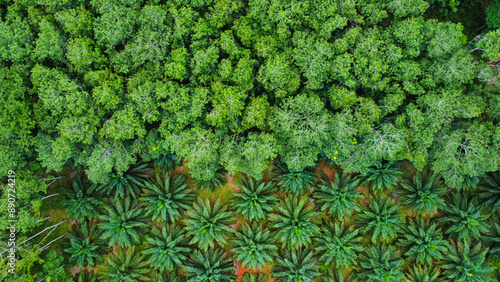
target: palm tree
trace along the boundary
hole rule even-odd
[[[417,263],[422,264],[431,265],[433,261],[442,259],[442,253],[447,250],[447,242],[443,238],[441,228],[438,228],[436,224],[430,224],[429,220],[420,219],[416,222],[410,218],[403,229],[403,235],[398,241],[398,245],[408,248],[404,255],[416,261]]]
[[[497,171],[489,175],[484,179],[485,183],[479,187],[480,192],[479,197],[484,200],[484,204],[487,206],[496,208],[500,207],[500,172]]]
[[[403,278],[403,274],[401,270],[403,265],[403,260],[394,246],[388,246],[384,244],[380,244],[376,245],[373,245],[365,250],[365,253],[360,256],[359,263],[361,267],[361,271],[357,273],[358,279],[362,281],[374,282],[385,281],[383,282],[398,281]]]
[[[355,226],[352,225],[346,228],[343,221],[342,222],[333,224],[331,223],[323,222],[321,229],[321,236],[315,238],[316,244],[315,249],[319,254],[319,261],[327,265],[332,265],[336,268],[347,268],[356,263],[357,253],[365,250],[360,242],[362,237],[358,236],[359,229],[355,229]]]
[[[432,267],[428,265],[426,265],[422,266],[418,264],[414,264],[413,267],[408,269],[408,271],[403,279],[403,281],[408,282],[439,282],[443,281],[440,277],[440,271],[439,267],[430,268]]]
[[[128,197],[136,198],[138,194],[140,194],[141,190],[144,186],[145,180],[149,178],[149,175],[145,173],[148,171],[148,164],[139,162],[133,166],[127,171],[121,175],[114,175],[113,179],[114,178],[111,182],[100,185],[98,189],[107,193],[108,197],[113,191],[115,199],[121,198]]]
[[[312,237],[318,234],[320,230],[318,226],[315,223],[320,214],[319,212],[315,212],[312,205],[306,205],[308,198],[304,197],[297,198],[295,197],[286,196],[284,201],[280,201],[275,207],[275,213],[269,215],[269,219],[272,223],[269,228],[278,229],[275,238],[281,242],[283,247],[293,248],[297,249],[301,246],[307,246],[312,242]]]
[[[459,240],[478,238],[484,233],[488,232],[489,225],[486,221],[490,216],[487,212],[485,206],[479,203],[477,197],[469,198],[467,193],[463,194],[455,193],[448,198],[448,204],[442,208],[446,215],[443,217],[437,220],[441,222],[447,223],[449,226],[445,232],[447,234],[451,234],[457,236]]]
[[[482,248],[481,242],[479,242],[472,247],[471,246],[469,239],[456,242],[454,240],[450,240],[447,251],[440,267],[444,269],[442,276],[452,281],[493,281],[492,277],[489,275],[493,270],[485,261],[488,248]]]
[[[100,215],[99,218],[103,221],[98,226],[103,230],[102,239],[109,239],[108,244],[110,245],[117,244],[122,247],[126,246],[130,247],[135,244],[139,244],[141,236],[144,230],[149,225],[145,223],[147,217],[142,208],[138,208],[138,204],[135,200],[133,201],[128,197],[123,200],[115,200],[112,204],[105,207],[108,213],[107,215]]]
[[[359,212],[360,210],[360,206],[356,201],[364,197],[362,193],[356,190],[359,186],[359,180],[355,179],[351,179],[351,175],[335,170],[334,181],[329,181],[327,177],[323,175],[322,183],[317,188],[313,196],[321,207],[321,211],[327,210],[328,214],[342,219],[345,216],[350,216],[354,211]]]
[[[400,212],[400,208],[396,205],[392,199],[383,195],[377,195],[375,199],[368,201],[368,208],[363,208],[362,212],[357,215],[357,219],[364,224],[360,229],[361,233],[367,233],[371,234],[371,240],[373,243],[380,239],[382,241],[386,242],[395,237],[400,230],[401,226],[404,222],[403,216]]]
[[[170,152],[168,152],[164,154],[160,154],[158,158],[154,161],[154,166],[156,167],[160,167],[164,168],[168,170],[174,169],[176,165],[177,166],[181,165],[181,163],[174,153]]]
[[[396,187],[401,173],[394,165],[390,163],[383,164],[380,162],[376,162],[378,163],[367,172],[361,175],[362,182],[361,185],[366,185],[375,193],[383,190],[384,189],[391,190]]]
[[[269,280],[269,276],[261,273],[258,273],[252,274],[248,272],[246,272],[242,277],[240,281],[241,282],[268,282]]]
[[[490,219],[491,219],[491,228],[489,229],[487,234],[482,236],[481,239],[482,242],[486,242],[490,249],[489,254],[494,254],[498,255],[500,252],[500,226],[498,217],[495,213]]]
[[[277,191],[274,182],[263,182],[262,180],[258,181],[252,178],[247,180],[243,177],[237,185],[241,188],[242,192],[232,194],[233,203],[232,206],[237,214],[241,214],[248,221],[265,219],[267,217],[267,213],[273,211],[273,204],[279,199],[270,193]]]
[[[181,227],[173,225],[163,225],[161,230],[154,226],[152,228],[151,235],[146,236],[146,248],[142,253],[151,257],[148,260],[149,265],[159,271],[166,271],[164,270],[172,271],[182,266],[187,258],[187,256],[191,250],[188,245],[188,239],[184,231]]]
[[[222,249],[218,248],[216,249],[209,249],[206,251],[195,250],[190,257],[184,267],[185,272],[188,277],[188,282],[203,282],[207,281],[222,282],[227,282],[236,280],[230,272],[234,269],[233,261],[224,253]]]
[[[82,270],[81,271],[75,274],[75,276],[74,281],[79,282],[96,282],[98,281],[98,277],[95,275],[95,271],[93,270],[90,271]]]
[[[279,181],[279,185],[282,187],[285,192],[289,192],[297,196],[298,196],[306,191],[311,189],[312,185],[316,182],[317,178],[314,167],[307,167],[301,170],[297,170],[291,169],[285,163],[278,159],[276,167],[273,171],[275,175],[275,180]]]
[[[156,276],[156,281],[159,282],[186,282],[187,280],[187,278],[183,276],[179,276],[175,271],[172,272],[164,272],[159,275]]]
[[[199,248],[205,251],[210,247],[215,247],[214,240],[223,248],[228,242],[229,236],[236,231],[227,225],[232,224],[234,220],[232,213],[227,211],[227,207],[222,205],[222,204],[219,198],[212,209],[209,199],[205,199],[205,201],[199,199],[197,203],[193,204],[192,208],[186,211],[186,215],[190,218],[184,220],[185,228],[193,237],[189,244],[198,243]]]
[[[160,217],[163,222],[174,222],[181,217],[181,211],[188,209],[195,199],[195,194],[190,192],[185,183],[185,177],[178,175],[171,178],[167,172],[162,174],[157,174],[154,180],[145,182],[143,191],[140,200],[146,203],[145,208],[147,215],[152,215],[152,219],[153,221]]]
[[[411,211],[419,214],[424,213],[436,213],[438,206],[443,206],[445,203],[442,195],[446,192],[439,175],[433,175],[423,172],[418,172],[413,178],[413,182],[405,178],[400,184],[401,189],[398,192],[401,203]]]
[[[212,191],[218,187],[223,186],[226,182],[227,181],[226,174],[228,172],[223,169],[218,169],[212,176],[211,178],[207,179],[195,179],[194,182],[195,186],[200,189]]]
[[[101,267],[100,272],[100,278],[102,281],[119,282],[151,281],[147,274],[151,272],[146,261],[144,260],[144,256],[139,253],[134,246],[125,251],[120,248],[114,249],[113,253],[106,260],[106,264]]]
[[[64,189],[63,192],[69,199],[62,202],[61,204],[66,207],[67,216],[80,220],[82,220],[86,218],[90,219],[98,217],[100,208],[102,206],[102,202],[99,198],[99,196],[96,192],[97,185],[82,180],[78,178],[72,182],[73,189]]]
[[[345,278],[341,268],[329,268],[327,273],[324,274],[319,281],[324,282],[347,282],[356,281],[356,273],[353,271],[348,274]]]
[[[313,256],[313,252],[309,249],[298,248],[297,250],[293,249],[290,251],[281,251],[275,261],[275,265],[272,266],[272,275],[276,277],[276,282],[294,282],[298,281],[309,282],[313,282],[315,278],[320,275],[316,262]]]
[[[85,267],[87,264],[93,267],[104,259],[103,258],[102,254],[106,253],[108,249],[104,246],[104,242],[100,239],[102,232],[96,228],[95,224],[85,221],[79,226],[75,226],[71,232],[67,233],[67,238],[68,236],[70,246],[63,251],[71,254],[69,261],[72,265],[76,265],[79,267]]]
[[[258,225],[255,223],[251,226],[244,224],[240,233],[236,233],[236,238],[233,242],[234,246],[232,250],[235,254],[237,260],[241,262],[243,266],[252,269],[262,269],[263,266],[273,261],[273,257],[276,253],[278,248],[272,243],[272,234],[267,230],[263,230],[262,225]]]

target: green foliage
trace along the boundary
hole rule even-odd
[[[403,254],[407,257],[415,260],[419,264],[432,266],[433,260],[440,261],[443,257],[442,253],[446,252],[447,242],[443,238],[441,230],[435,223],[430,224],[429,220],[424,220],[420,218],[416,222],[412,219],[408,219],[407,224],[404,226],[401,238],[400,237],[397,244],[404,247],[408,250]]]
[[[489,225],[486,221],[490,215],[486,211],[486,207],[482,204],[480,204],[477,197],[469,197],[468,193],[463,194],[453,193],[447,200],[447,205],[442,208],[445,216],[438,219],[439,221],[449,225],[445,232],[447,234],[451,234],[459,239],[459,240],[479,238],[482,233],[486,233],[489,229]]]
[[[289,192],[297,196],[311,189],[312,185],[316,182],[317,177],[315,173],[315,167],[307,167],[300,170],[295,170],[290,168],[282,161],[278,160],[275,168],[273,172],[275,175],[275,180],[279,180],[279,184],[285,192]]]
[[[97,275],[95,275],[95,271],[94,270],[88,271],[82,270],[76,274],[74,280],[74,281],[81,282],[97,282],[98,280]]]
[[[381,162],[377,162],[377,164],[373,167],[371,167],[369,171],[361,175],[362,180],[361,185],[366,185],[375,193],[382,191],[385,189],[390,190],[394,189],[397,185],[401,172],[394,165],[390,163],[382,164]]]
[[[486,22],[489,28],[492,29],[496,29],[500,28],[500,2],[498,1],[492,0],[486,8]]]
[[[72,189],[65,189],[64,193],[68,199],[68,200],[62,202],[61,205],[65,206],[67,215],[71,218],[82,220],[87,218],[90,219],[97,218],[100,210],[103,203],[100,199],[100,195],[96,194],[97,184],[92,184],[88,181],[79,179],[75,179],[72,183]]]
[[[167,154],[162,154],[155,160],[154,165],[156,167],[160,167],[168,169],[174,169],[176,165],[177,166],[179,166],[182,164],[181,163],[173,153],[169,152],[165,153]]]
[[[322,184],[318,185],[315,190],[313,196],[320,207],[321,212],[326,210],[329,215],[341,218],[345,216],[349,216],[354,212],[360,212],[360,206],[356,201],[364,197],[362,193],[356,190],[359,186],[359,179],[351,179],[351,176],[346,173],[335,170],[334,181],[329,181],[328,177],[323,177]]]
[[[422,266],[418,264],[414,264],[408,271],[403,279],[403,281],[408,282],[430,282],[434,281],[439,282],[443,280],[440,277],[440,271],[439,267],[435,267],[433,268],[430,266],[426,265]]]
[[[195,198],[195,194],[189,191],[185,182],[185,177],[179,175],[169,176],[168,172],[158,173],[155,179],[149,180],[144,183],[143,193],[141,194],[140,201],[145,203],[145,210],[147,215],[151,215],[153,221],[160,218],[162,222],[174,222],[181,217],[181,212],[188,209],[191,205]]]
[[[132,245],[139,244],[142,236],[148,224],[144,222],[148,219],[143,209],[139,207],[138,202],[128,197],[122,200],[116,200],[105,207],[107,214],[101,215],[98,217],[103,221],[97,226],[103,230],[102,239],[108,240],[109,247],[116,243],[121,247],[131,247]]]
[[[266,219],[269,212],[273,211],[273,204],[279,199],[275,196],[271,194],[277,191],[274,181],[266,182],[249,177],[248,180],[242,175],[240,182],[236,183],[241,190],[242,191],[231,194],[233,201],[232,207],[235,209],[236,214],[242,215],[245,219],[249,221]]]
[[[241,232],[236,233],[236,237],[233,243],[234,246],[232,250],[235,254],[237,260],[241,262],[243,267],[247,267],[250,269],[262,269],[263,266],[272,262],[275,255],[278,249],[272,242],[272,234],[267,230],[263,229],[262,225],[258,225],[254,222],[251,226],[246,224],[242,226]]]
[[[320,274],[317,267],[316,262],[313,256],[313,252],[309,249],[298,248],[300,249],[293,249],[290,251],[281,251],[276,259],[276,263],[272,268],[272,276],[276,277],[276,281],[291,282],[298,281],[309,282],[313,282],[315,278],[319,276]]]
[[[269,214],[270,228],[277,229],[274,239],[282,243],[282,248],[286,247],[292,249],[297,249],[302,246],[308,247],[312,242],[313,236],[319,235],[320,229],[316,224],[319,218],[319,212],[315,212],[313,205],[307,205],[308,197],[298,197],[286,196],[284,200],[276,204],[274,208],[275,213]]]
[[[496,172],[486,176],[484,180],[485,183],[479,187],[480,191],[478,195],[482,200],[484,200],[483,204],[488,207],[493,207],[496,209],[500,207],[500,172]]]
[[[393,199],[380,194],[368,202],[368,207],[365,207],[356,217],[359,222],[364,223],[360,230],[363,234],[365,232],[371,235],[370,240],[374,243],[379,240],[385,242],[386,242],[397,236],[401,229],[404,222],[404,219],[399,206],[395,204]]]
[[[366,249],[364,253],[360,255],[359,266],[360,264],[361,270],[357,274],[358,279],[363,279],[370,282],[381,281],[398,281],[403,278],[403,273],[401,270],[403,265],[403,261],[400,257],[399,253],[394,246],[388,246],[384,244],[380,244],[376,245],[373,245]]]
[[[148,169],[148,163],[139,163],[133,166],[122,175],[114,175],[112,180],[107,183],[101,184],[98,189],[107,193],[108,196],[114,192],[114,198],[116,199],[128,197],[137,198],[137,195],[141,193],[141,188],[145,187],[145,181],[150,177],[146,173]]]
[[[251,274],[248,272],[246,272],[242,277],[241,282],[268,282],[269,280],[269,276],[261,273],[257,274]]]
[[[362,238],[359,234],[359,229],[355,229],[355,225],[345,226],[344,221],[339,222],[331,223],[323,222],[321,229],[321,235],[315,238],[316,243],[315,248],[319,255],[319,261],[328,266],[331,265],[338,269],[344,269],[357,264],[356,260],[358,256],[358,253],[364,250],[364,248],[360,242]]]
[[[129,282],[136,281],[152,281],[148,275],[152,271],[148,268],[148,264],[145,260],[144,256],[139,253],[134,246],[133,246],[124,250],[121,248],[114,249],[112,254],[106,259],[106,263],[100,267],[99,273],[100,273],[99,279],[103,281],[125,281]]]
[[[142,253],[150,256],[148,260],[148,263],[151,267],[163,272],[166,270],[173,271],[183,266],[187,258],[187,256],[191,250],[188,245],[188,241],[189,239],[181,227],[171,224],[169,225],[163,225],[161,230],[154,226],[151,228],[151,235],[146,236],[147,247],[145,249]]]
[[[229,272],[233,270],[234,267],[232,261],[227,256],[222,249],[218,248],[214,249],[209,249],[206,251],[195,250],[191,255],[189,259],[183,268],[188,278],[187,282],[199,282],[203,281],[226,282],[233,281],[234,277]]]
[[[227,180],[226,175],[226,171],[222,169],[217,169],[209,178],[205,179],[195,179],[194,182],[195,186],[200,189],[212,191],[217,188],[224,185]]]
[[[443,269],[442,276],[448,279],[451,279],[455,281],[493,281],[492,277],[489,276],[493,269],[485,263],[488,248],[482,248],[482,244],[480,242],[471,246],[471,242],[468,237],[465,241],[456,241],[451,240],[444,258],[441,268]]]
[[[36,275],[44,278],[41,280],[51,281],[61,281],[68,282],[72,281],[65,273],[63,264],[64,258],[54,250],[48,252],[45,256],[42,267],[43,272]]]
[[[413,182],[408,179],[403,179],[400,183],[401,189],[398,190],[399,198],[402,204],[413,212],[419,214],[428,213],[433,214],[437,212],[438,207],[445,205],[444,199],[441,197],[445,194],[446,190],[443,186],[443,184],[438,175],[432,175],[427,172],[418,172],[413,177]]]
[[[103,260],[102,254],[106,253],[107,249],[104,245],[104,241],[101,239],[102,231],[98,229],[96,224],[85,221],[80,225],[74,226],[72,232],[66,233],[70,243],[70,247],[63,250],[71,255],[69,262],[80,267],[84,267],[88,265],[94,267]]]
[[[185,229],[192,237],[190,244],[197,243],[199,248],[205,252],[209,247],[214,249],[216,241],[219,246],[225,246],[228,242],[229,235],[233,234],[236,231],[227,225],[232,224],[234,220],[232,212],[227,211],[227,206],[222,206],[222,203],[219,198],[212,207],[210,201],[207,199],[203,200],[199,198],[197,203],[193,204],[192,208],[188,209],[185,213],[188,218],[184,219]]]

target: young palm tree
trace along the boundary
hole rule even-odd
[[[279,185],[282,187],[285,192],[289,192],[296,196],[298,196],[306,191],[310,190],[313,184],[316,182],[317,178],[314,167],[307,167],[299,171],[290,168],[282,161],[278,160],[276,167],[273,171],[275,175],[275,180],[279,181]]]
[[[154,161],[154,166],[163,168],[167,170],[169,170],[174,169],[176,165],[177,166],[181,165],[181,163],[177,157],[172,152],[168,152],[165,154],[160,154],[158,158]]]
[[[226,183],[227,179],[226,176],[227,172],[223,169],[218,169],[210,179],[195,179],[194,182],[195,186],[200,189],[212,191],[218,187],[222,186]]]
[[[191,250],[188,245],[188,239],[184,231],[181,227],[173,225],[163,225],[161,230],[154,226],[152,228],[151,234],[146,237],[146,248],[142,253],[150,256],[148,260],[149,265],[159,271],[166,271],[164,270],[172,271],[182,266],[187,258],[187,256]]]
[[[432,268],[431,266],[427,265],[422,266],[418,264],[414,264],[413,267],[408,269],[408,271],[403,279],[403,281],[408,282],[440,282],[444,280],[440,278],[440,271],[439,267],[436,267]]]
[[[327,210],[328,214],[332,216],[335,216],[341,219],[345,216],[350,216],[354,211],[359,212],[360,210],[360,206],[356,201],[364,196],[362,193],[356,190],[359,186],[359,180],[355,179],[351,179],[351,175],[335,170],[334,181],[329,181],[327,177],[323,175],[322,183],[315,190],[313,196],[321,207],[321,211]]]
[[[156,281],[159,282],[186,282],[187,280],[187,278],[183,276],[179,276],[175,271],[172,272],[164,272],[159,275],[156,276]]]
[[[151,281],[148,275],[151,271],[148,267],[143,255],[136,251],[135,246],[130,248],[125,251],[120,248],[114,250],[112,254],[106,260],[106,264],[101,267],[100,272],[100,281],[124,282]]]
[[[479,187],[480,190],[479,197],[484,200],[484,204],[489,207],[500,208],[500,172],[496,172],[489,175],[484,179],[485,183]]]
[[[390,163],[383,164],[380,162],[376,162],[378,163],[367,172],[361,175],[362,182],[361,185],[366,185],[375,193],[376,193],[385,189],[390,190],[394,189],[397,185],[401,172],[394,165]]]
[[[365,250],[360,242],[362,237],[358,236],[359,229],[355,229],[355,226],[352,225],[346,228],[343,221],[335,223],[335,224],[324,222],[321,227],[321,236],[315,238],[316,244],[315,249],[319,254],[319,261],[328,266],[332,265],[336,268],[347,268],[356,264],[357,253]]]
[[[497,215],[496,214],[490,218],[491,223],[491,227],[488,232],[488,233],[484,235],[481,237],[481,241],[487,243],[490,249],[488,254],[499,254],[500,252],[500,222]]]
[[[403,278],[402,268],[403,264],[403,260],[394,246],[388,246],[384,244],[380,244],[376,245],[373,245],[365,250],[365,253],[360,256],[359,263],[362,269],[357,274],[358,279],[361,281],[377,282],[382,281],[386,282],[393,281],[398,281]]]
[[[324,274],[319,281],[322,282],[347,282],[356,281],[356,273],[353,271],[351,272],[345,277],[343,273],[341,268],[329,268],[327,273]]]
[[[80,225],[74,226],[72,232],[67,233],[67,238],[68,236],[70,246],[63,251],[71,254],[69,261],[72,265],[77,265],[78,267],[82,267],[89,265],[93,267],[103,260],[103,254],[107,252],[107,248],[104,246],[104,242],[100,239],[102,232],[96,228],[95,224],[85,221]]]
[[[435,213],[439,206],[443,206],[445,203],[442,197],[446,190],[444,187],[439,175],[431,175],[425,172],[418,172],[413,178],[413,182],[408,179],[404,179],[400,184],[401,189],[398,192],[401,203],[411,211],[418,214],[427,213]]]
[[[185,177],[178,175],[171,178],[167,172],[162,174],[157,174],[155,179],[144,183],[144,188],[140,200],[145,202],[145,208],[147,215],[152,215],[152,219],[153,221],[160,217],[163,222],[174,222],[181,217],[181,211],[188,209],[195,199],[195,194],[190,192],[185,183]]]
[[[95,274],[95,271],[93,270],[90,271],[82,270],[81,271],[75,274],[75,276],[74,281],[79,282],[98,282],[98,278]]]
[[[241,262],[243,267],[247,267],[250,269],[262,269],[263,266],[273,261],[273,256],[275,256],[278,248],[272,243],[272,234],[267,230],[263,230],[262,225],[258,225],[255,223],[251,226],[244,224],[240,233],[236,233],[236,238],[233,242],[234,246],[232,250],[235,254],[237,260]]]
[[[242,192],[232,194],[233,203],[232,206],[237,214],[241,214],[248,221],[265,219],[267,217],[267,213],[273,211],[273,204],[279,199],[270,193],[277,191],[274,182],[263,182],[262,180],[258,181],[252,178],[247,179],[242,178],[240,182],[236,184],[241,188]]]
[[[187,282],[203,282],[207,281],[220,282],[227,282],[234,281],[235,277],[230,273],[234,268],[232,260],[224,253],[222,249],[218,248],[216,249],[209,249],[206,251],[195,250],[192,254],[187,262],[184,266],[184,270],[188,278]]]
[[[276,257],[275,263],[272,267],[272,276],[276,277],[276,282],[294,282],[298,281],[309,282],[313,282],[315,278],[320,275],[316,262],[313,256],[313,252],[309,249],[298,248],[297,250],[293,249],[290,251],[281,251],[278,257]]]
[[[87,181],[83,181],[78,178],[73,181],[72,185],[73,189],[64,189],[63,192],[69,199],[62,202],[62,205],[66,207],[66,212],[68,217],[80,220],[82,220],[86,218],[90,219],[98,217],[100,208],[103,204],[101,200],[99,200],[99,196],[96,192],[97,186]]]
[[[215,247],[215,240],[223,248],[228,242],[228,237],[236,231],[228,226],[233,223],[234,219],[232,213],[228,211],[226,206],[223,206],[219,198],[212,209],[209,199],[205,199],[205,201],[199,199],[197,203],[193,204],[192,208],[186,211],[186,215],[190,218],[184,220],[185,228],[193,237],[189,244],[197,243],[199,248],[205,251],[210,247]]]
[[[148,164],[139,162],[133,166],[127,171],[120,176],[116,174],[111,182],[100,185],[98,189],[107,193],[108,196],[114,192],[115,199],[129,197],[136,198],[140,194],[141,190],[144,186],[145,180],[149,178],[149,175],[145,173],[148,171]]]
[[[420,219],[416,222],[410,218],[403,229],[403,235],[398,241],[398,245],[408,248],[404,255],[416,261],[417,263],[422,264],[431,265],[433,261],[442,259],[442,253],[447,250],[447,241],[443,239],[441,228],[438,228],[436,224],[430,224],[429,220]]]
[[[107,239],[109,246],[116,244],[122,247],[130,247],[135,244],[139,244],[140,240],[145,228],[149,226],[145,222],[147,219],[143,209],[138,207],[137,201],[133,201],[128,197],[123,200],[115,200],[112,204],[105,207],[108,213],[108,214],[98,216],[103,221],[99,224],[99,228],[103,230],[102,239]]]
[[[442,208],[446,215],[443,217],[438,219],[438,221],[443,222],[449,225],[445,233],[455,235],[459,240],[468,239],[479,238],[482,233],[486,233],[489,229],[489,225],[486,221],[490,216],[487,212],[485,206],[479,203],[476,197],[469,199],[467,194],[454,193],[448,200],[448,205]]]
[[[316,222],[320,214],[319,212],[315,212],[312,205],[306,205],[308,198],[304,197],[297,198],[295,197],[286,196],[284,201],[280,201],[275,207],[276,213],[270,214],[268,218],[272,223],[269,228],[278,229],[275,238],[281,242],[283,247],[293,248],[297,249],[302,246],[309,246],[312,240],[312,237],[319,233],[320,229],[316,224]]]
[[[485,261],[488,248],[482,248],[481,241],[471,247],[469,239],[456,242],[451,240],[444,258],[440,267],[444,269],[442,276],[450,281],[494,281],[490,275],[493,270]]]
[[[242,277],[240,281],[241,282],[268,282],[269,280],[269,276],[261,273],[256,273],[252,274],[248,272],[246,272]]]
[[[400,213],[400,209],[398,205],[396,205],[392,199],[383,195],[378,195],[373,199],[368,202],[368,208],[363,208],[362,212],[357,215],[357,219],[364,225],[360,229],[360,233],[365,233],[371,234],[371,240],[373,243],[379,240],[386,242],[397,236],[398,231],[399,232],[404,221],[403,215]]]

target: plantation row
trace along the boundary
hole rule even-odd
[[[426,172],[414,172],[403,164],[379,163],[364,174],[350,175],[335,167],[329,178],[320,168],[320,176],[312,166],[300,171],[290,169],[278,160],[269,178],[260,180],[242,175],[235,176],[236,190],[226,197],[207,197],[198,194],[219,189],[227,178],[222,170],[210,181],[194,182],[195,190],[184,176],[174,172],[175,161],[166,157],[155,164],[164,166],[155,175],[145,162],[136,164],[123,175],[106,184],[98,185],[83,179],[75,179],[71,189],[64,191],[68,199],[63,202],[68,216],[77,220],[68,236],[70,242],[64,251],[71,255],[69,264],[80,266],[79,281],[237,281],[267,281],[271,278],[284,281],[497,281],[500,244],[500,226],[497,215],[500,202],[500,174],[496,173],[480,178],[467,178],[463,187],[450,189],[444,186],[440,176]],[[245,273],[243,268],[254,271]]]

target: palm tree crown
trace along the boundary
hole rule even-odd
[[[435,224],[430,224],[428,220],[419,219],[416,223],[413,219],[409,219],[403,230],[404,231],[402,236],[398,242],[399,245],[408,248],[404,255],[416,260],[417,263],[421,264],[432,265],[433,259],[438,260],[442,259],[442,252],[446,251],[447,242],[443,239],[441,229]]]
[[[336,268],[346,268],[356,263],[357,253],[365,250],[360,242],[362,237],[358,236],[359,229],[355,229],[354,225],[345,228],[343,220],[342,222],[336,222],[335,224],[324,222],[321,228],[321,236],[314,239],[317,242],[315,250],[320,254],[319,259],[322,262],[327,265],[331,264]]]
[[[486,183],[479,187],[480,190],[479,197],[485,200],[484,204],[487,206],[492,206],[496,208],[500,207],[500,172],[497,171],[488,176],[484,179]]]
[[[144,230],[148,226],[145,222],[147,219],[143,209],[138,207],[138,202],[127,197],[123,201],[119,200],[115,200],[113,204],[106,207],[108,214],[99,216],[102,221],[98,226],[103,230],[102,239],[108,239],[109,245],[117,244],[122,247],[126,246],[131,247],[132,245],[140,243],[141,236]]]
[[[145,208],[147,215],[152,215],[152,219],[153,221],[160,217],[162,221],[167,221],[174,222],[181,217],[181,211],[189,208],[195,198],[195,194],[190,192],[185,183],[185,178],[182,176],[175,176],[171,178],[166,172],[161,175],[157,174],[154,180],[145,182],[143,191],[140,200],[146,203]]]
[[[62,191],[69,199],[62,202],[62,205],[66,207],[67,215],[71,218],[82,220],[86,218],[90,219],[97,218],[99,214],[99,210],[102,205],[102,202],[96,192],[97,187],[95,184],[91,184],[87,181],[83,181],[80,179],[75,179],[72,184],[73,189],[66,189]]]
[[[69,262],[80,267],[86,266],[87,264],[93,267],[103,260],[102,254],[106,253],[107,249],[104,245],[104,242],[100,239],[102,231],[98,230],[95,224],[85,221],[80,225],[78,225],[73,228],[72,232],[67,233],[70,245],[70,247],[64,250],[71,255]]]
[[[235,213],[243,215],[244,219],[248,221],[265,219],[267,217],[267,213],[273,210],[272,205],[279,199],[270,193],[277,191],[274,182],[263,182],[262,180],[258,181],[252,178],[247,179],[243,178],[241,180],[237,185],[241,188],[242,192],[234,193],[232,196],[234,202],[231,206],[236,209]]]
[[[307,167],[299,171],[290,168],[282,161],[278,160],[276,167],[273,172],[276,176],[275,178],[278,182],[285,192],[289,192],[297,196],[298,196],[306,191],[311,189],[312,185],[316,182],[317,178],[314,167]]]
[[[374,192],[382,191],[384,189],[390,190],[394,189],[397,185],[401,172],[391,163],[382,164],[381,162],[376,162],[378,163],[367,172],[361,175],[362,181],[361,185],[366,185]]]
[[[107,258],[105,265],[101,267],[100,275],[101,281],[124,282],[151,281],[151,280],[147,274],[151,271],[148,267],[148,265],[143,256],[133,246],[125,251],[120,248],[114,250],[112,255]]]
[[[115,175],[113,180],[111,182],[100,185],[98,189],[106,192],[108,196],[114,192],[115,199],[129,197],[136,198],[139,193],[140,195],[141,189],[144,185],[145,180],[149,178],[149,175],[145,173],[148,171],[148,163],[138,163],[133,166],[121,176]]]
[[[374,245],[366,249],[364,254],[361,255],[359,263],[361,267],[361,271],[357,273],[357,276],[360,280],[372,282],[387,281],[398,281],[404,276],[401,270],[403,265],[403,261],[400,256],[399,253],[394,246],[388,246],[384,244],[377,244],[379,245]]]
[[[284,201],[280,201],[275,207],[275,213],[269,215],[269,220],[273,223],[269,226],[278,230],[275,237],[277,239],[282,243],[282,247],[294,248],[298,248],[301,246],[307,246],[311,243],[312,237],[318,234],[320,230],[318,226],[315,223],[320,213],[314,211],[312,205],[306,205],[308,198],[303,196],[299,198],[287,196]]]
[[[152,229],[151,235],[146,237],[146,248],[142,253],[150,256],[148,263],[154,268],[161,271],[166,271],[164,270],[172,271],[182,266],[187,258],[187,256],[191,250],[188,245],[188,240],[183,229],[178,226],[172,225],[163,225],[161,230],[154,226]]]
[[[456,241],[451,240],[444,258],[441,268],[444,269],[443,276],[451,281],[493,281],[489,274],[494,270],[485,262],[488,248],[482,248],[481,242],[479,242],[472,247],[469,239],[463,241]]]
[[[403,217],[398,206],[394,202],[391,198],[381,195],[377,195],[375,199],[368,201],[368,208],[364,208],[361,213],[357,215],[357,219],[364,224],[361,228],[359,232],[367,232],[371,233],[371,241],[374,242],[379,239],[385,242],[395,237],[400,230],[403,223]]]
[[[427,265],[422,266],[418,264],[416,264],[412,266],[414,267],[409,268],[403,281],[408,282],[440,282],[443,280],[439,277],[440,275],[440,271],[439,267],[436,267],[432,268],[431,266]]]
[[[198,243],[199,248],[205,251],[210,247],[215,247],[215,240],[223,248],[228,242],[229,235],[236,231],[227,225],[232,224],[234,220],[232,213],[227,211],[227,207],[222,205],[222,204],[219,198],[212,208],[209,200],[205,198],[205,202],[199,198],[198,203],[193,204],[192,208],[186,211],[186,215],[190,218],[183,220],[186,225],[185,228],[193,237],[189,244]]]
[[[356,200],[364,197],[362,193],[355,190],[358,188],[359,180],[355,179],[351,179],[350,175],[344,173],[340,173],[336,169],[334,177],[334,182],[330,181],[324,176],[321,183],[317,188],[313,196],[321,207],[321,211],[327,210],[328,214],[341,218],[345,216],[350,216],[355,211],[360,211],[360,207]]]
[[[272,266],[272,275],[276,277],[276,282],[294,282],[298,281],[309,282],[313,282],[315,278],[320,275],[316,262],[313,256],[313,252],[309,249],[303,249],[301,248],[297,250],[293,249],[290,251],[281,251],[278,257],[276,257],[276,264]]]
[[[437,175],[431,175],[427,173],[418,172],[413,178],[413,182],[405,178],[400,184],[401,189],[399,191],[401,203],[413,212],[420,213],[436,213],[438,206],[442,206],[445,204],[442,196],[446,191],[439,176]]]
[[[258,225],[255,223],[250,226],[246,224],[242,226],[242,231],[236,234],[236,238],[233,242],[235,247],[231,250],[236,254],[236,259],[241,262],[243,267],[247,267],[251,269],[262,269],[263,266],[273,261],[273,257],[276,253],[278,248],[272,243],[272,236],[270,232],[266,230],[263,230],[262,225]]]
[[[232,260],[224,253],[222,249],[216,248],[218,249],[209,249],[206,251],[195,250],[190,257],[184,267],[185,272],[188,277],[188,282],[203,282],[207,281],[220,282],[229,282],[235,280],[234,276],[228,272],[234,269]]]

